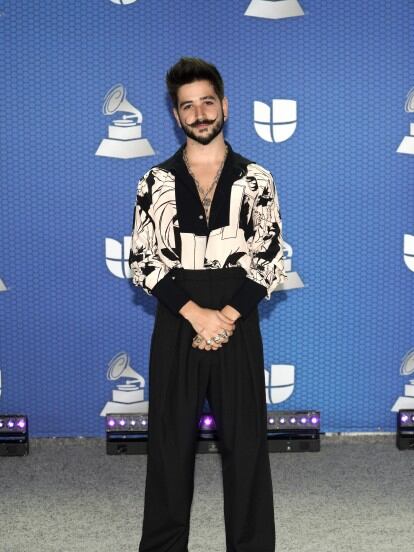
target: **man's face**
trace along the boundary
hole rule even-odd
[[[223,98],[222,103],[216,94],[212,84],[204,79],[180,86],[178,90],[178,108],[174,110],[174,115],[179,125],[188,137],[203,145],[207,145],[221,132],[224,125],[224,121],[227,117],[228,107],[227,98]]]

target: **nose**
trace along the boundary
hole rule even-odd
[[[195,106],[195,112],[194,110],[195,119],[197,120],[202,119],[200,120],[204,119],[204,115],[203,106],[201,105],[199,106]]]

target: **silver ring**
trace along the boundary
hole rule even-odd
[[[223,330],[223,332],[220,332],[218,335],[224,338],[228,337],[226,330]]]
[[[220,343],[221,339],[220,340],[220,335],[217,335],[213,338],[216,343]]]
[[[212,341],[211,337],[210,339],[206,340],[206,343],[209,345],[211,345]]]

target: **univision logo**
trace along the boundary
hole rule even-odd
[[[295,366],[286,364],[272,364],[270,370],[264,370],[265,376],[266,404],[277,404],[285,401],[293,394],[295,383]]]
[[[254,128],[259,137],[268,142],[273,142],[278,143],[286,141],[292,136],[296,129],[297,123],[297,103],[295,100],[281,99],[273,99],[271,106],[261,101],[254,101]]]
[[[120,5],[128,5],[133,3],[137,1],[138,0],[110,0],[112,3]]]
[[[106,266],[113,275],[119,278],[132,278],[132,273],[128,263],[131,246],[131,236],[124,236],[123,243],[111,238],[105,238],[105,250]]]
[[[406,265],[409,269],[410,270],[414,272],[414,235],[406,234],[404,236],[404,247],[403,245],[404,250],[403,255],[404,261]]]

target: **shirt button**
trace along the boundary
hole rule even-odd
[[[199,216],[199,219],[203,219],[203,215],[201,213]]]

